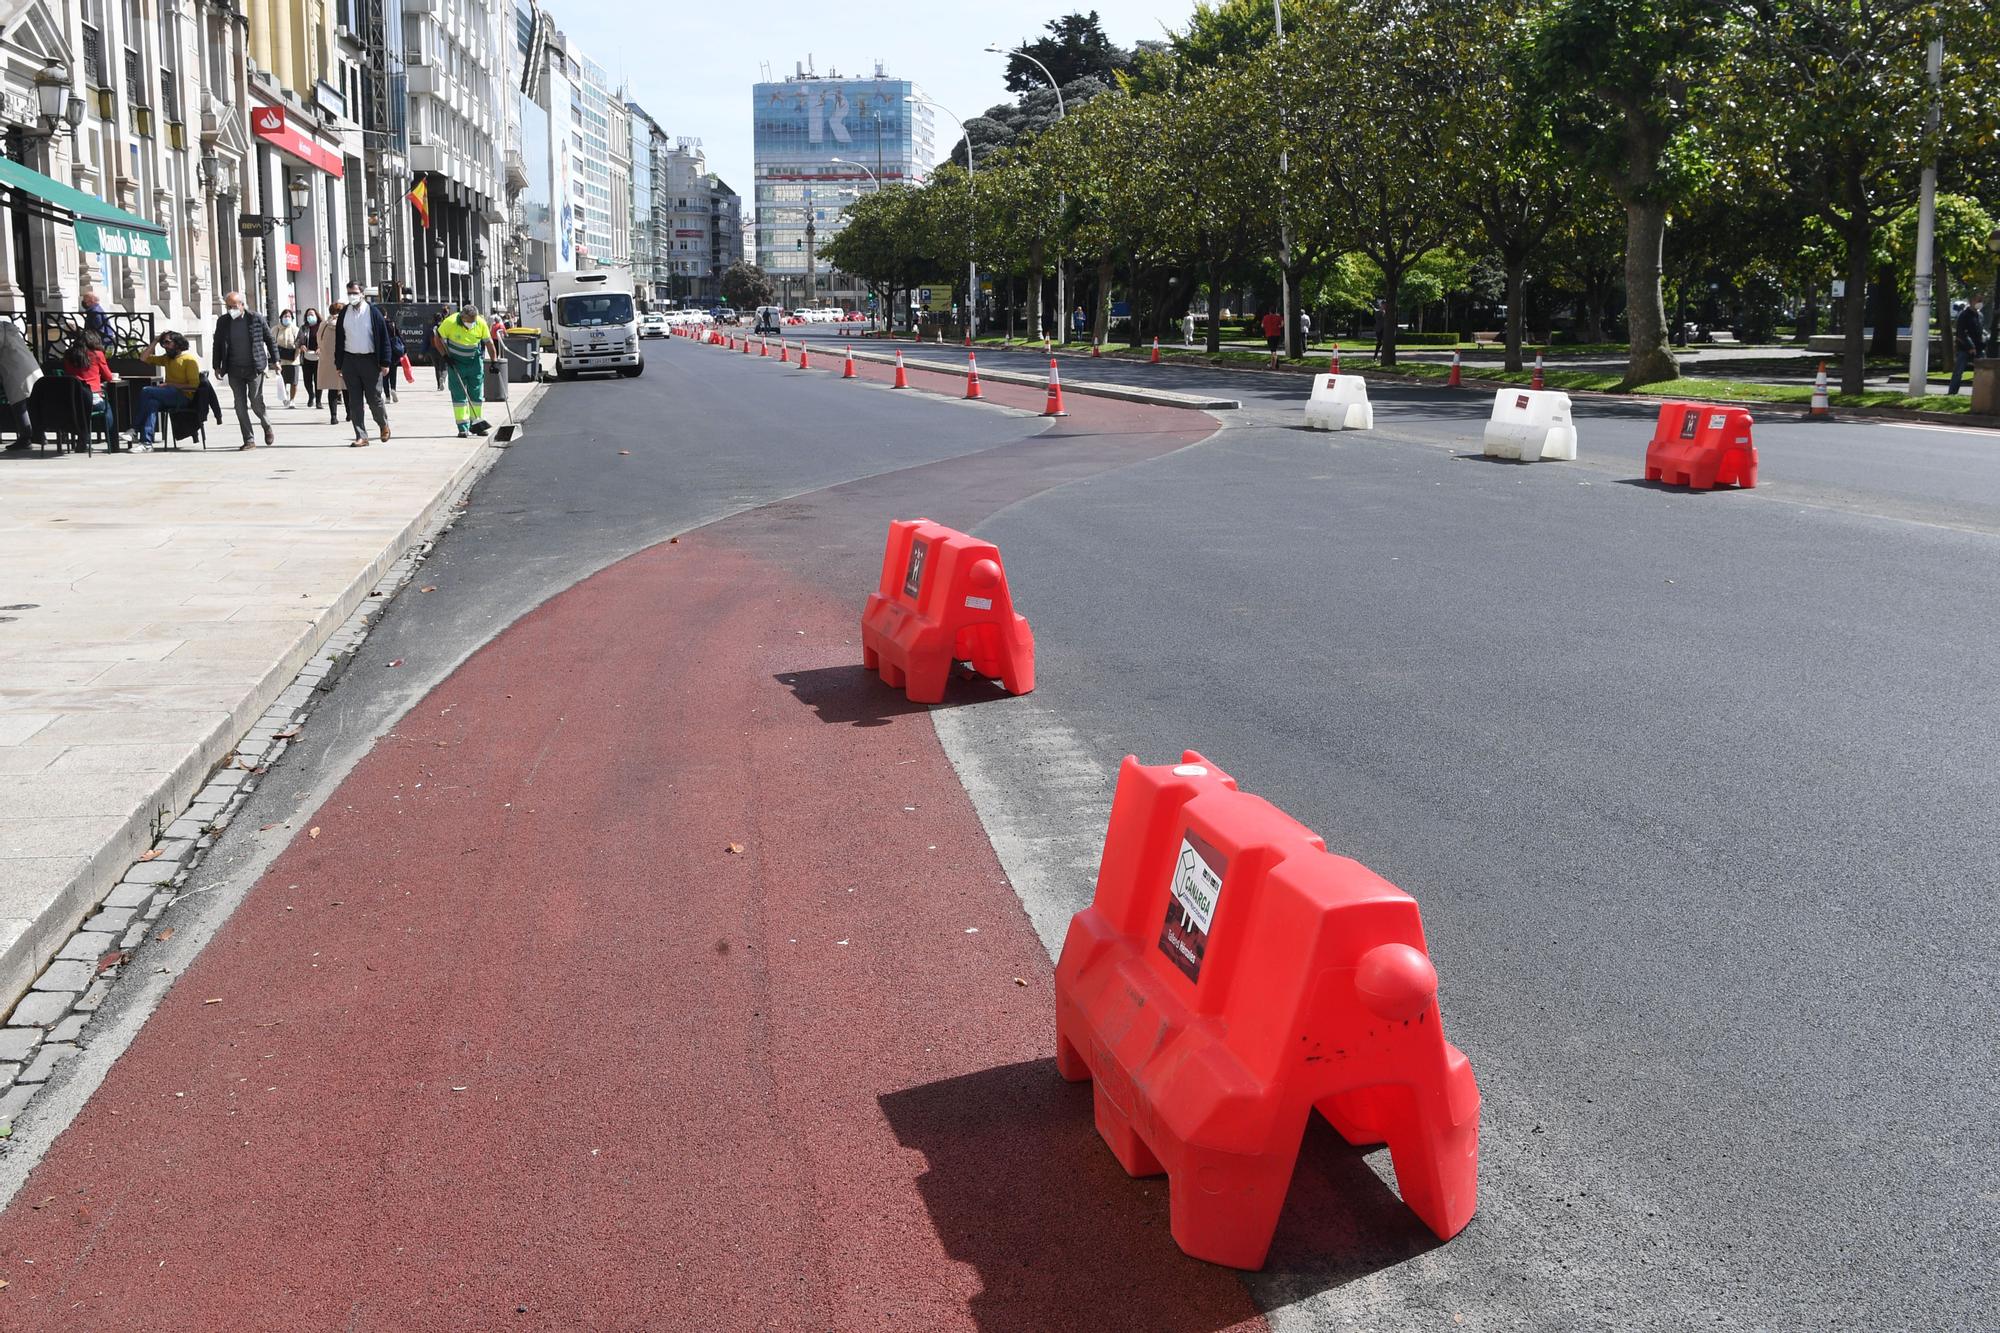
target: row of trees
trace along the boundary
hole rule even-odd
[[[2000,5],[1898,0],[1285,0],[1280,40],[1270,0],[1199,4],[1183,33],[1125,52],[1104,42],[1094,14],[1057,20],[1032,51],[1057,71],[1068,113],[1024,61],[1009,70],[1023,97],[967,123],[967,144],[922,187],[885,189],[859,199],[824,254],[893,306],[896,293],[953,279],[974,258],[984,273],[1025,283],[1030,322],[1044,327],[1043,290],[1058,264],[1090,295],[1096,336],[1105,337],[1112,289],[1122,286],[1141,325],[1157,330],[1204,291],[1219,312],[1223,293],[1248,286],[1288,295],[1290,351],[1300,350],[1297,312],[1331,292],[1374,291],[1389,365],[1408,290],[1439,268],[1491,271],[1504,291],[1509,363],[1519,366],[1529,274],[1560,274],[1586,324],[1599,325],[1622,298],[1632,385],[1676,377],[1663,290],[1725,281],[1797,294],[1810,321],[1829,279],[1843,278],[1844,388],[1859,391],[1870,315],[1893,336],[1913,249],[1910,220],[1923,164],[1936,161],[1944,191],[1943,275],[1962,284],[1991,279],[1985,240],[2000,198]],[[1934,36],[1945,42],[1940,83],[1928,82],[1925,53]]]

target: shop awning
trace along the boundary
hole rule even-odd
[[[80,250],[112,256],[162,261],[171,259],[165,228],[9,159],[0,158],[0,189],[4,189],[8,204],[34,215],[73,225]]]

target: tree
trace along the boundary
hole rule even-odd
[[[1523,94],[1521,77],[1528,65],[1519,3],[1494,3],[1464,15],[1461,21],[1478,29],[1474,47],[1495,57],[1468,89],[1470,120],[1490,128],[1487,140],[1473,139],[1472,150],[1463,155],[1466,187],[1462,195],[1464,216],[1476,227],[1504,269],[1507,313],[1505,368],[1521,370],[1528,264],[1540,253],[1550,233],[1575,211],[1578,186],[1571,162],[1560,147],[1545,103]]]
[[[1087,14],[1075,13],[1048,22],[1044,27],[1049,36],[1020,44],[1020,50],[1044,65],[1059,86],[1080,78],[1094,77],[1109,87],[1130,64],[1131,54],[1110,41],[1103,30],[1096,10]],[[1009,60],[1005,87],[1016,93],[1047,86],[1047,80],[1033,62],[1014,54]]]
[[[1382,274],[1381,358],[1385,366],[1395,365],[1401,280],[1416,262],[1454,233],[1458,219],[1452,203],[1463,194],[1467,145],[1485,132],[1468,113],[1474,85],[1484,79],[1488,55],[1456,6],[1412,6],[1401,0],[1363,0],[1359,3],[1301,6],[1303,21],[1282,47],[1271,46],[1254,61],[1250,84],[1273,101],[1257,111],[1264,124],[1281,126],[1276,137],[1291,155],[1284,185],[1297,255],[1325,262],[1344,250],[1360,251]]]
[[[1737,19],[1752,59],[1735,66],[1749,104],[1772,109],[1762,126],[1786,186],[1808,201],[1841,238],[1847,288],[1843,312],[1842,392],[1861,392],[1865,370],[1865,326],[1870,313],[1862,297],[1875,271],[1879,331],[1893,342],[1900,304],[1900,272],[1877,268],[1879,229],[1915,201],[1922,163],[1954,145],[1991,143],[1995,112],[1993,66],[2000,57],[2000,21],[1990,5],[1943,6],[1931,0],[1736,0]],[[1934,99],[1926,75],[1926,48],[1936,32],[1946,38],[1939,134],[1928,133],[1926,112]]]
[[[775,299],[775,287],[769,276],[756,264],[740,261],[731,265],[722,278],[720,286],[724,297],[737,310],[753,310],[761,306],[772,304]]]
[[[1667,218],[1672,206],[1697,192],[1715,165],[1702,150],[1703,115],[1712,109],[1701,95],[1704,78],[1722,62],[1723,5],[1716,0],[1557,0],[1535,29],[1532,50],[1534,92],[1549,105],[1559,140],[1581,165],[1604,178],[1626,213],[1625,270],[1629,340],[1625,387],[1678,378],[1679,366],[1668,347],[1662,281]]]

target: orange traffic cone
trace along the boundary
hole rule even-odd
[[[1531,389],[1538,391],[1544,389],[1544,370],[1542,354],[1538,351],[1536,355],[1531,382]]]
[[[747,335],[740,340],[741,350],[744,355],[749,355],[751,351],[751,346]]]
[[[844,367],[841,379],[853,379],[857,378],[851,344],[846,347],[846,353]]]
[[[893,389],[906,389],[910,388],[901,351],[899,347],[896,352],[895,371],[894,381],[892,385]]]
[[[780,361],[788,363],[790,362],[788,340],[781,338],[781,350]]]
[[[1041,415],[1045,417],[1066,417],[1067,413],[1064,405],[1058,367],[1055,358],[1050,356],[1045,409]]]
[[[1817,372],[1807,419],[1812,420],[1830,420],[1829,386],[1825,363],[1821,360]]]
[[[809,357],[808,346],[802,338],[798,367],[801,369],[809,369]]]
[[[760,335],[759,342],[759,355],[762,357],[768,357],[768,340]]]
[[[1094,358],[1101,358],[1101,340],[1094,337],[1091,355]]]
[[[968,351],[968,358],[969,370],[966,391],[964,397],[968,399],[983,399],[976,363],[976,352]]]
[[[1461,367],[1461,361],[1459,352],[1454,350],[1447,387],[1457,388],[1462,386]]]
[[[1150,360],[1150,364],[1161,364],[1161,358],[1159,341],[1156,335],[1153,341]]]
[[[1329,373],[1336,375],[1341,374],[1341,367],[1340,350],[1336,341],[1331,351]]]

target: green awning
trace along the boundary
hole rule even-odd
[[[79,246],[84,251],[120,257],[153,260],[171,259],[165,228],[6,158],[0,158],[0,188],[4,188],[9,203],[34,215],[73,225]]]

